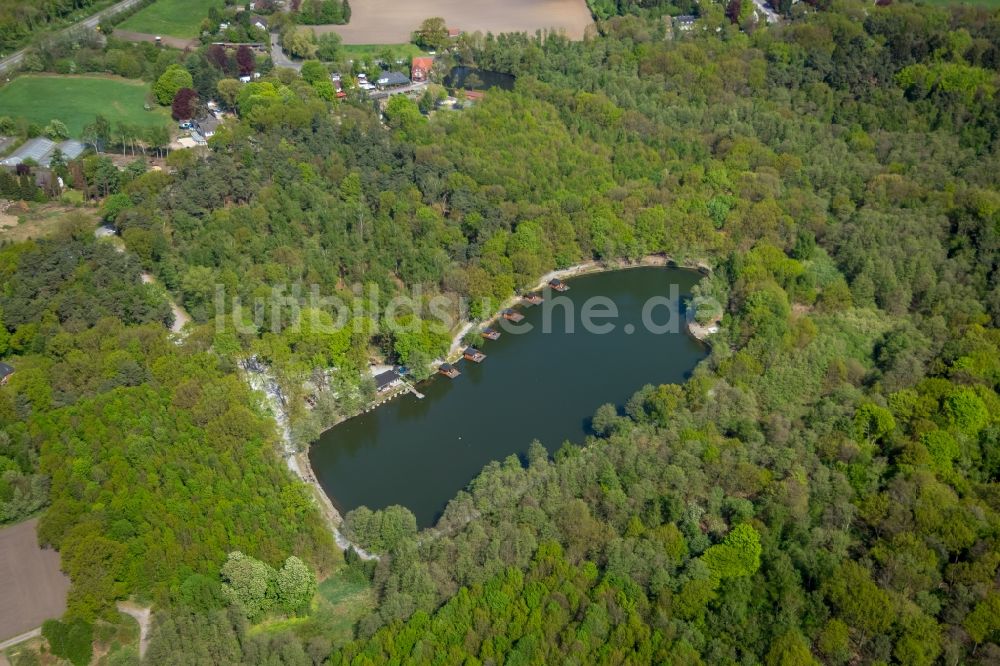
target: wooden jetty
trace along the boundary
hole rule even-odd
[[[568,291],[569,287],[565,283],[558,279],[553,279],[549,281],[548,286],[555,291],[562,292]]]
[[[477,363],[481,363],[487,356],[477,349],[473,347],[467,347],[463,353],[463,357],[467,360]]]
[[[481,332],[482,338],[489,340],[497,340],[501,336],[500,332],[492,328],[486,328]]]
[[[438,370],[439,374],[447,377],[453,379],[457,377],[461,374],[459,370],[449,363],[445,363],[440,366]]]
[[[517,323],[524,319],[524,315],[517,311],[511,308],[506,308],[502,313],[503,318],[512,322]]]
[[[541,295],[533,292],[523,296],[522,299],[524,303],[531,305],[537,305],[542,303],[543,299]]]

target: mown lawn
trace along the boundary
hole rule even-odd
[[[389,53],[394,59],[404,59],[408,62],[415,56],[427,55],[424,51],[412,43],[400,43],[402,44],[364,45],[345,45],[341,46],[345,58],[353,60],[373,60]]]
[[[17,78],[0,90],[0,115],[24,118],[43,126],[54,118],[64,122],[74,138],[79,138],[85,125],[90,124],[99,113],[104,116],[114,125],[120,122],[144,126],[162,125],[169,121],[168,111],[161,109],[146,111],[144,105],[150,87],[146,82],[101,76],[26,75]]]
[[[202,22],[208,15],[209,7],[223,8],[224,0],[157,0],[157,1],[128,18],[118,26],[121,30],[185,38],[197,37]]]

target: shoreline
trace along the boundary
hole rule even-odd
[[[379,556],[366,551],[346,538],[339,529],[344,518],[319,482],[312,467],[309,452],[312,442],[304,452],[297,451],[292,442],[287,413],[282,404],[282,399],[273,391],[276,385],[267,370],[253,371],[248,361],[239,363],[251,388],[264,394],[265,403],[275,420],[284,447],[283,456],[290,471],[309,487],[317,502],[320,511],[331,530],[338,546],[343,552],[352,547],[363,560],[378,560]],[[707,274],[713,269],[704,261],[680,264],[667,255],[647,255],[637,260],[588,261],[562,269],[556,269],[542,275],[528,292],[540,290],[553,279],[568,279],[590,274],[647,267],[675,267]],[[460,357],[464,338],[471,330],[488,325],[500,318],[504,310],[522,302],[523,295],[510,296],[487,320],[465,322],[453,336],[447,356],[435,360],[434,367]],[[690,321],[684,329],[687,333],[703,343],[714,331]],[[355,416],[377,409],[406,391],[401,390],[365,408]],[[325,428],[325,432],[353,417],[343,417]],[[436,379],[434,374],[428,380]]]
[[[679,263],[666,254],[649,254],[635,261],[620,259],[608,261],[600,260],[592,260],[561,269],[557,269],[544,274],[533,287],[525,290],[526,293],[537,291],[543,288],[553,279],[569,279],[585,275],[622,270],[647,267],[679,268],[696,271],[703,274],[710,274],[713,268],[705,261]],[[435,368],[446,362],[452,362],[461,358],[464,345],[462,341],[467,334],[477,327],[485,327],[497,321],[505,310],[522,302],[524,296],[515,294],[504,301],[498,309],[486,319],[477,321],[469,321],[462,325],[453,336],[447,355],[434,361]],[[715,331],[694,333],[690,323],[686,327],[688,333],[703,343]]]

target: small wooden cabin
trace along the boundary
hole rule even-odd
[[[492,328],[486,328],[481,332],[482,338],[489,340],[497,340],[501,336],[500,332]]]
[[[502,313],[503,318],[512,322],[516,323],[521,321],[524,319],[524,315],[517,311],[511,308],[506,308]]]
[[[477,349],[473,347],[469,347],[464,350],[463,357],[467,360],[477,363],[481,363],[487,356]]]
[[[565,283],[558,279],[552,279],[548,284],[549,287],[554,290],[560,292],[565,292],[570,288]]]
[[[523,297],[523,301],[527,304],[532,305],[537,305],[542,303],[543,299],[541,295],[537,293],[529,293]]]
[[[438,372],[442,375],[447,377],[453,379],[457,377],[461,374],[457,368],[452,365],[448,363],[443,363],[439,368]]]

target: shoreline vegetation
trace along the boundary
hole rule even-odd
[[[282,456],[288,468],[299,480],[308,485],[317,502],[320,511],[342,552],[352,547],[362,560],[378,560],[380,556],[368,552],[348,539],[340,530],[344,518],[318,480],[310,461],[309,452],[312,442],[303,451],[299,451],[292,438],[287,407],[276,381],[268,368],[250,359],[238,362],[247,382],[255,391],[263,393],[265,406],[274,418],[282,444]],[[647,267],[673,267],[697,271],[706,275],[711,273],[712,267],[705,261],[679,262],[664,254],[650,254],[633,261],[625,259],[607,261],[593,260],[545,273],[528,292],[540,290],[552,279],[564,280],[591,274]],[[518,294],[510,297],[486,319],[469,321],[462,325],[453,336],[447,357],[433,361],[435,369],[446,362],[460,358],[464,347],[463,340],[469,332],[496,322],[504,310],[520,303],[524,295]],[[388,395],[381,396],[374,402],[365,406],[355,414],[342,417],[326,427],[325,432],[352,418],[375,409],[411,390],[409,386],[404,386]],[[690,321],[685,329],[687,333],[703,342],[718,330],[717,322],[704,326]],[[435,374],[425,381],[438,380]]]
[[[596,273],[647,267],[672,267],[697,271],[705,275],[711,274],[712,267],[705,261],[693,261],[679,262],[664,254],[648,254],[636,260],[623,259],[586,261],[563,269],[554,270],[542,275],[532,288],[525,290],[526,294],[543,288],[553,279],[564,280]],[[478,327],[485,327],[498,321],[504,311],[522,302],[525,294],[515,294],[504,301],[496,311],[485,319],[465,322],[454,334],[447,355],[442,359],[434,360],[435,369],[443,363],[458,360],[462,355],[464,337]],[[702,342],[715,331],[709,331],[710,326],[690,325],[686,329],[694,337]]]

